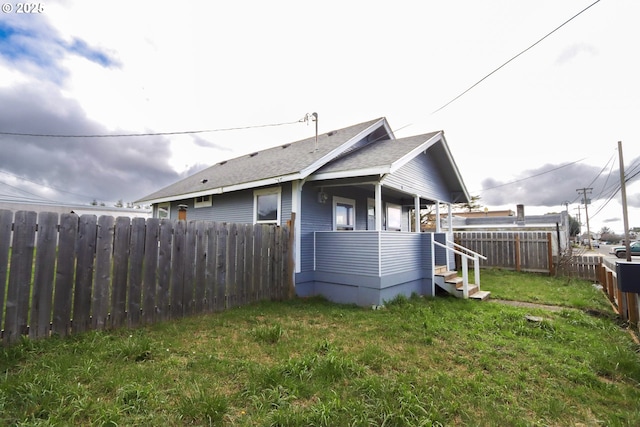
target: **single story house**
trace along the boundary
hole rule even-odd
[[[154,216],[178,219],[284,225],[295,215],[293,227],[295,243],[295,289],[299,296],[322,295],[333,301],[363,305],[380,305],[400,294],[435,295],[437,269],[445,271],[454,266],[452,249],[446,249],[447,235],[438,229],[433,233],[420,233],[419,215],[413,215],[426,205],[447,206],[451,212],[451,204],[469,202],[470,198],[450,151],[442,131],[396,139],[386,119],[379,118],[221,162],[142,198],[137,203],[152,205]]]

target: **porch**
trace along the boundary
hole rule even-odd
[[[442,285],[436,276],[441,270],[448,271],[455,269],[454,253],[462,254],[464,267],[463,278],[452,285],[455,293],[459,288],[461,297],[469,297],[468,269],[466,260],[474,255],[462,252],[449,241],[446,233],[416,233],[385,231],[356,231],[347,232],[319,231],[313,234],[313,271],[311,277],[307,275],[307,279],[298,293],[313,295],[322,295],[332,301],[342,303],[354,303],[361,306],[381,305],[399,295],[409,296],[414,293],[427,296],[435,296],[437,285],[450,292],[453,292]],[[476,285],[479,291],[479,277],[476,277]]]

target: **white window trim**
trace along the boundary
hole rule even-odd
[[[166,202],[164,203],[159,203],[157,206],[157,217],[160,218],[160,210],[162,209],[166,209],[167,214],[166,218],[169,219],[170,219],[171,215],[171,204],[170,202]]]
[[[333,196],[333,208],[332,212],[333,220],[333,231],[349,231],[356,230],[356,203],[354,199],[350,199],[337,196]],[[349,204],[353,206],[353,230],[343,229],[338,230],[338,225],[336,222],[336,209],[338,203],[345,204]]]
[[[367,230],[375,230],[375,226],[376,218],[375,220],[376,215],[375,208],[375,199],[373,198],[368,198],[367,201]],[[368,227],[370,226],[369,221],[371,217],[369,213],[370,209],[373,209],[374,213],[373,217],[373,223],[372,228]]]
[[[281,220],[281,187],[272,187],[274,188],[269,188],[257,190],[254,190],[253,213],[253,224],[280,224]],[[268,220],[258,221],[257,216],[257,206],[258,196],[269,195],[272,194],[277,194],[277,220]]]
[[[194,208],[198,208],[211,207],[212,205],[212,195],[204,195],[206,196],[202,196],[196,197],[194,199]],[[202,199],[202,202],[197,200]]]
[[[403,212],[402,210],[402,206],[397,204],[387,202],[386,205],[386,229],[392,231],[401,231],[402,229],[402,216]],[[400,216],[399,227],[395,227],[391,228],[389,225],[389,209],[391,208],[400,210]]]

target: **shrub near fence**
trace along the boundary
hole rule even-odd
[[[200,221],[182,221],[104,216],[44,213],[0,210],[0,322],[3,343],[12,343],[24,335],[36,339],[55,334],[63,336],[92,329],[129,327],[200,313],[217,311],[265,299],[283,299],[292,295],[291,228],[266,225],[231,224]]]

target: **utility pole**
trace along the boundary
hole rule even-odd
[[[586,222],[587,226],[588,242],[589,242],[588,246],[590,250],[592,249],[591,238],[589,222],[588,211],[587,205],[588,205],[587,193],[588,191],[590,195],[592,191],[592,188],[581,188],[583,189],[579,189],[575,190],[579,193],[582,191],[583,195],[583,199],[585,211]]]
[[[627,204],[626,193],[625,178],[622,145],[621,141],[618,141],[619,161],[620,174],[621,186],[621,190],[623,213],[623,220],[625,237],[626,257],[626,261],[629,262],[631,261],[631,257],[629,237],[629,228],[628,221]]]

